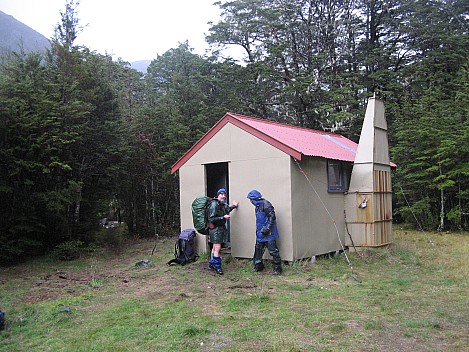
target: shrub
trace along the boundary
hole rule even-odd
[[[79,258],[80,254],[82,250],[83,242],[79,240],[73,240],[71,241],[67,241],[60,244],[56,246],[52,253],[52,257],[59,260],[71,260]]]
[[[129,234],[129,230],[127,224],[123,223],[118,223],[111,226],[105,226],[101,228],[98,232],[97,236],[97,240],[100,245],[103,245],[110,249],[114,251],[120,251],[123,243],[125,239]]]

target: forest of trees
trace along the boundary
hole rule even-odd
[[[131,235],[146,236],[175,234],[179,229],[179,177],[170,173],[171,165],[228,111],[311,128],[339,133],[357,142],[368,97],[375,95],[385,102],[389,133],[391,159],[399,166],[393,173],[393,221],[412,223],[422,230],[463,230],[469,228],[469,60],[469,4],[467,0],[241,0],[217,3],[222,11],[221,21],[212,24],[207,40],[212,49],[211,54],[202,57],[193,53],[188,43],[183,43],[152,60],[146,75],[131,69],[130,64],[73,44],[80,30],[75,3],[68,0],[46,55],[38,53],[12,53],[0,59],[0,261],[5,262],[50,251],[57,245],[77,240],[86,244],[94,241],[99,219],[106,217],[110,208],[118,206]],[[241,63],[222,55],[227,44],[244,49],[245,61]]]

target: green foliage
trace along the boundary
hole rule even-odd
[[[27,254],[34,253],[40,253],[42,248],[43,244],[42,242],[24,237],[16,239],[8,237],[4,235],[0,235],[0,264],[7,265],[15,263],[24,258]]]
[[[103,281],[99,279],[94,278],[94,279],[91,280],[90,285],[93,288],[99,288],[103,286]]]
[[[36,54],[18,55],[3,64],[0,76],[0,100],[5,109],[1,109],[3,123],[0,130],[0,155],[4,162],[1,167],[0,189],[1,195],[0,209],[2,213],[1,227],[5,229],[5,243],[17,243],[33,241],[43,246],[43,250],[69,240],[74,239],[92,242],[90,235],[97,221],[103,199],[110,199],[118,188],[123,159],[122,127],[114,86],[110,76],[119,66],[107,57],[93,54],[86,49],[73,46],[73,39],[78,29],[73,1],[68,3],[59,30],[59,39],[52,42],[52,46],[45,58]],[[21,251],[23,255],[34,254],[25,247]]]
[[[113,251],[119,252],[124,244],[125,241],[128,237],[129,233],[129,229],[126,223],[121,223],[119,224],[114,224],[100,228],[96,236],[96,240],[99,245],[102,245]]]
[[[56,246],[52,253],[51,252],[52,257],[58,260],[73,260],[79,258],[80,254],[83,250],[83,242],[78,240],[72,240],[70,241],[64,242]]]
[[[433,204],[433,208],[429,197],[419,200],[413,201],[411,206],[405,206],[399,207],[395,210],[398,212],[398,217],[402,219],[407,223],[416,223],[416,219],[419,222],[416,224],[421,226],[426,230],[438,227],[438,219],[433,216],[432,207],[433,209],[437,206]],[[413,200],[413,196],[409,199]],[[409,194],[406,195],[409,197]]]

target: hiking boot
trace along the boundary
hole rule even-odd
[[[281,272],[279,271],[275,271],[270,274],[273,276],[277,276],[281,275]]]
[[[253,270],[251,271],[256,272],[260,272],[264,270],[264,266],[263,263],[258,263],[253,266]]]
[[[221,263],[222,262],[221,257],[216,257],[214,256],[209,262],[209,269],[212,270],[216,271],[217,274],[222,275],[223,275],[223,273]]]
[[[219,269],[217,269],[214,265],[210,264],[209,263],[208,269],[212,271],[215,271],[217,274],[222,275],[224,274],[221,268]]]

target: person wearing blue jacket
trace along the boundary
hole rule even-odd
[[[266,246],[273,259],[273,275],[278,275],[282,273],[281,258],[279,250],[276,242],[280,236],[277,228],[275,211],[273,205],[268,200],[264,199],[259,191],[255,190],[251,190],[248,194],[247,197],[255,207],[256,223],[256,241],[254,255],[253,259],[254,271],[258,272],[264,270],[263,257]]]

